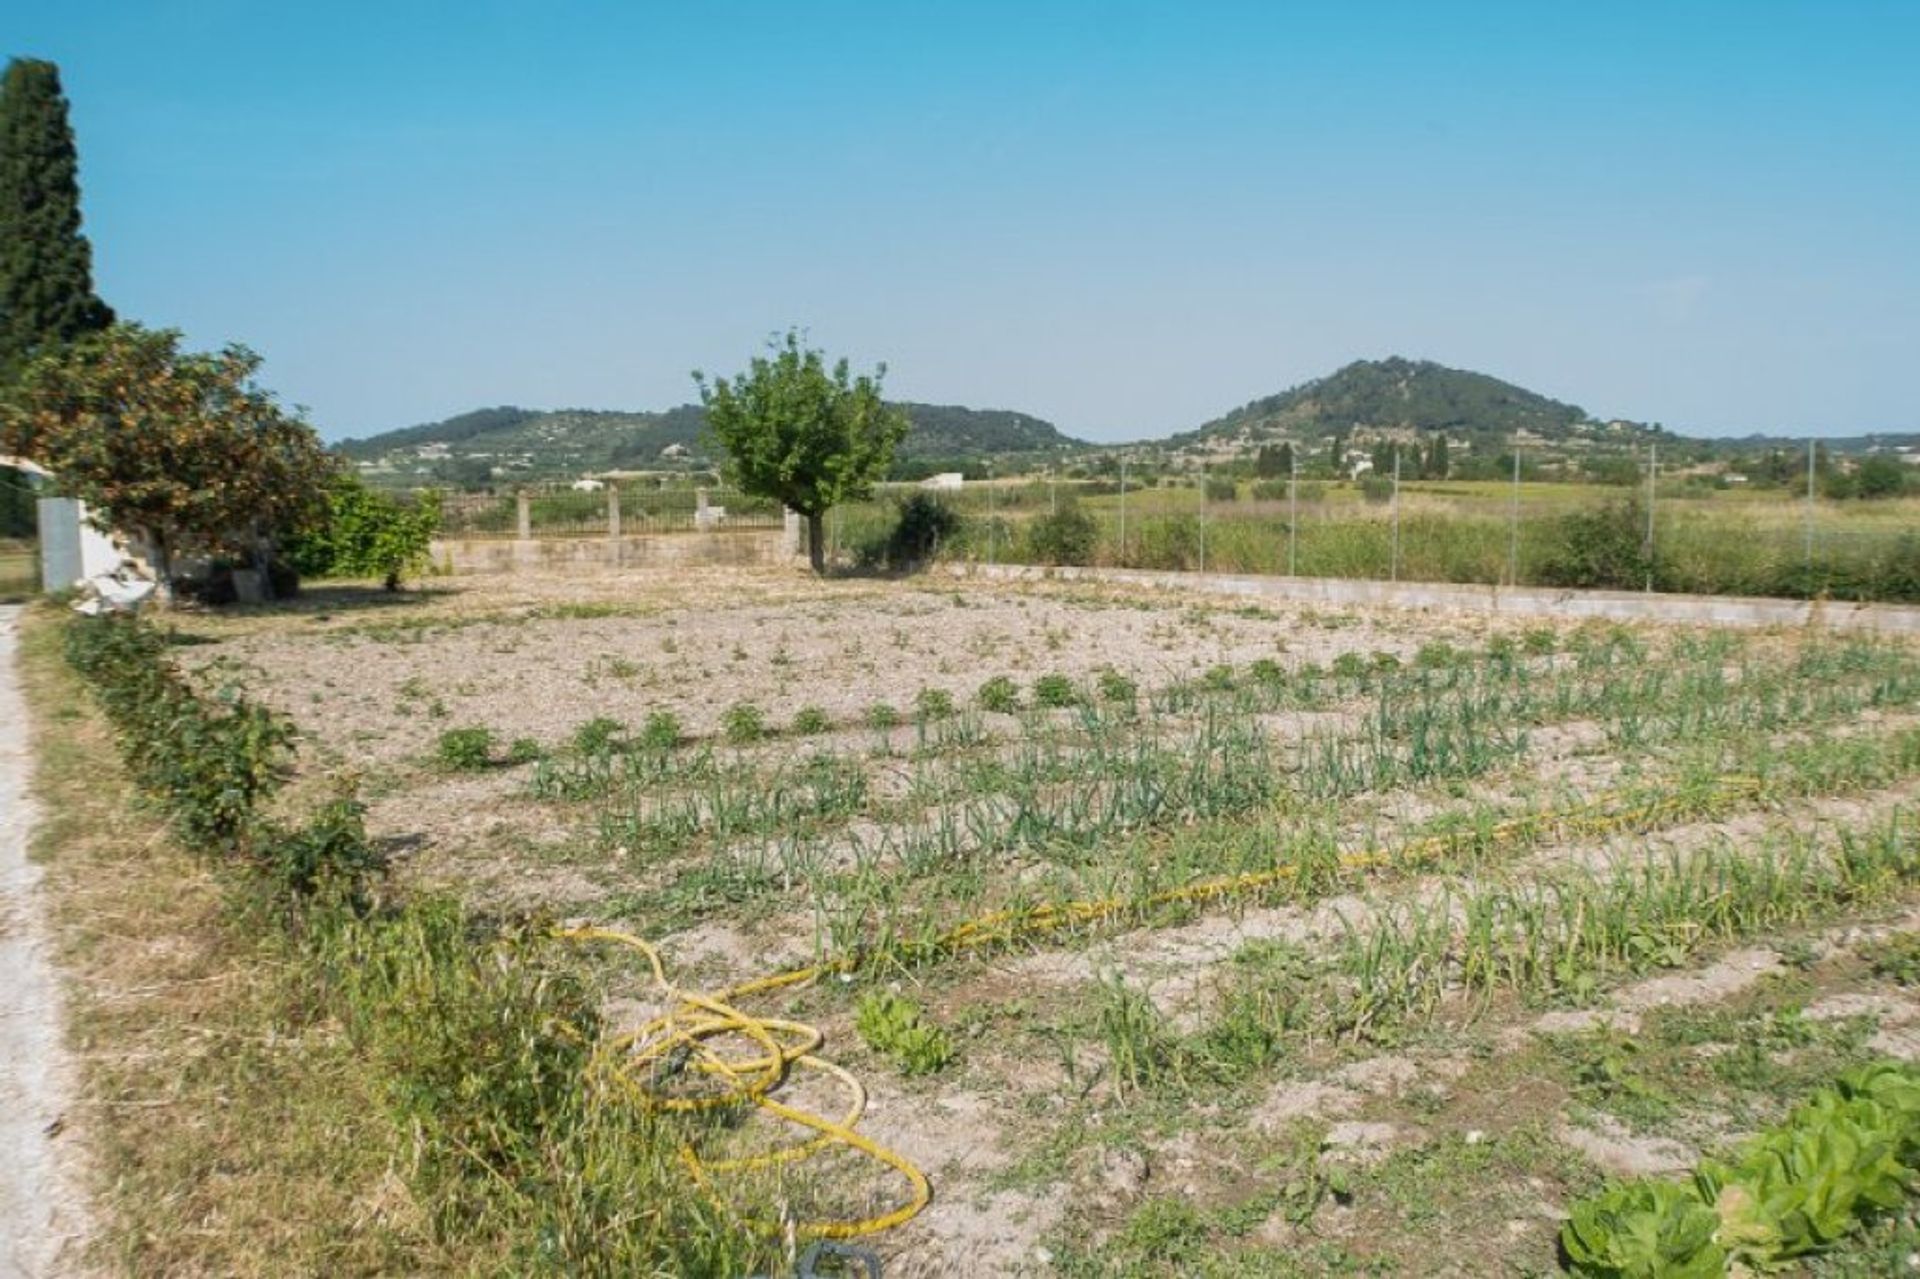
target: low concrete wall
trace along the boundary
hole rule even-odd
[[[1920,607],[1745,597],[1681,595],[1414,582],[1397,582],[1071,567],[955,565],[953,573],[1009,580],[1074,580],[1103,581],[1261,597],[1332,606],[1377,606],[1474,612],[1523,617],[1581,618],[1758,627],[1824,626],[1833,629],[1920,634]]]
[[[455,574],[522,571],[563,571],[570,568],[613,567],[638,569],[783,563],[792,556],[780,530],[717,530],[713,531],[607,537],[520,539],[436,539],[431,547],[432,563],[441,570],[450,567]]]

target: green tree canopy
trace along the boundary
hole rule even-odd
[[[92,291],[90,247],[82,234],[77,154],[56,65],[38,59],[13,59],[0,80],[0,382],[17,372],[33,354],[111,325],[114,314]]]
[[[25,368],[0,409],[0,451],[36,460],[53,472],[58,490],[85,501],[102,524],[142,540],[164,596],[170,597],[175,561],[181,553],[258,555],[271,540],[319,519],[336,462],[306,423],[284,412],[270,393],[254,384],[260,357],[237,345],[212,354],[183,352],[178,332],[120,325],[40,356]]]
[[[295,567],[306,577],[379,577],[388,591],[397,591],[405,575],[418,573],[427,566],[431,541],[439,526],[440,494],[432,490],[406,497],[371,489],[351,470],[341,470],[328,487],[324,517],[296,533],[285,548]]]
[[[810,561],[816,573],[825,571],[823,517],[836,504],[866,498],[910,426],[906,415],[882,402],[883,364],[872,375],[852,376],[845,358],[828,368],[823,353],[804,346],[797,330],[769,342],[769,354],[752,359],[749,369],[730,380],[693,373],[708,416],[709,431],[724,455],[724,477],[747,494],[780,501],[807,519]]]

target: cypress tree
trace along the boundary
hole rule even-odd
[[[0,83],[0,381],[8,380],[34,352],[112,325],[114,312],[93,293],[89,244],[82,234],[76,149],[55,64],[18,57],[10,62]]]

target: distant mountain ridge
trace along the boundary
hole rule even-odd
[[[1443,431],[1454,436],[1510,436],[1521,430],[1543,440],[1563,440],[1585,435],[1651,432],[1638,424],[1599,423],[1581,409],[1483,373],[1450,368],[1433,362],[1396,357],[1356,361],[1332,373],[1249,403],[1166,441],[1169,448],[1199,450],[1256,447],[1264,441],[1282,438],[1313,442],[1355,431],[1432,433]]]
[[[561,476],[595,471],[675,468],[706,457],[704,409],[690,404],[655,413],[575,409],[543,410],[506,406],[478,409],[441,420],[340,442],[339,452],[356,461],[403,472],[428,473],[465,463],[534,476]],[[912,425],[897,454],[902,460],[963,462],[991,456],[1064,452],[1087,447],[1038,417],[1015,411],[900,402]]]

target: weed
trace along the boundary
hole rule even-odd
[[[656,752],[670,750],[679,745],[684,738],[684,731],[678,717],[670,711],[661,710],[652,712],[647,716],[638,738],[639,744],[648,750]]]
[[[1035,680],[1031,690],[1035,706],[1053,709],[1071,707],[1078,703],[1079,697],[1070,679],[1063,674],[1052,673],[1041,676]]]
[[[478,771],[490,768],[495,741],[493,731],[485,727],[474,726],[452,729],[441,734],[437,741],[436,756],[443,766],[456,771]]]
[[[620,737],[626,732],[626,726],[619,721],[608,717],[596,717],[578,725],[572,734],[571,743],[574,750],[581,755],[603,754],[611,750]]]
[[[901,724],[901,715],[897,708],[887,702],[876,702],[867,708],[864,718],[868,727],[878,732],[887,732]]]
[[[1010,677],[1003,675],[995,675],[981,684],[976,694],[976,701],[983,710],[996,713],[1014,713],[1018,711],[1020,703],[1018,687]]]
[[[795,714],[791,723],[791,732],[800,736],[816,735],[827,731],[831,725],[827,713],[819,706],[809,705],[800,708]]]
[[[938,721],[951,717],[955,712],[955,705],[951,694],[943,689],[928,687],[920,690],[915,699],[915,711],[922,723]]]

